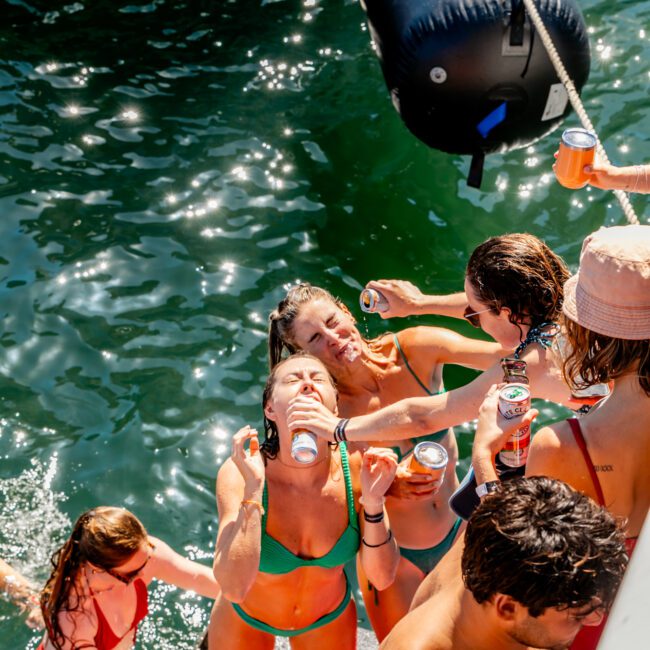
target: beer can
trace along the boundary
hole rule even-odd
[[[527,362],[524,360],[511,357],[505,357],[500,360],[501,366],[504,374],[503,381],[507,383],[517,383],[528,384],[529,382],[526,372]]]
[[[301,430],[293,434],[291,449],[291,455],[293,459],[300,463],[304,463],[305,464],[313,462],[318,456],[316,437],[313,433],[305,430]]]
[[[379,292],[373,289],[365,289],[361,292],[359,301],[361,309],[366,313],[385,312],[389,306],[385,297]]]
[[[498,407],[501,414],[507,419],[511,419],[517,416],[525,414],[531,407],[530,388],[524,383],[512,383],[503,387],[499,392],[499,398]],[[526,464],[530,442],[530,426],[526,425],[517,429],[510,437],[505,446],[499,453],[499,459],[506,465],[510,467],[520,467]]]
[[[446,449],[441,445],[437,443],[429,441],[423,441],[415,445],[409,465],[409,469],[415,473],[424,473],[431,474],[434,479],[438,479],[442,482],[448,461],[448,454]]]
[[[569,189],[578,189],[584,187],[588,182],[589,176],[583,170],[585,165],[593,164],[597,140],[595,134],[582,128],[572,128],[564,131],[562,135],[555,168],[555,172],[558,182]]]

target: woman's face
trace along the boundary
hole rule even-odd
[[[302,306],[293,323],[292,332],[294,342],[300,349],[317,357],[334,373],[341,367],[353,362],[362,354],[362,338],[349,312],[342,309],[332,301],[326,298],[316,298]]]
[[[530,326],[521,324],[521,329],[509,321],[511,311],[507,308],[502,308],[498,315],[489,309],[489,305],[481,301],[477,293],[468,277],[466,276],[464,286],[465,292],[468,299],[468,313],[480,312],[476,316],[479,320],[481,328],[497,342],[506,348],[514,350],[522,341],[522,331],[524,339]]]
[[[142,574],[149,562],[156,547],[148,541],[143,541],[138,550],[127,560],[121,564],[111,569],[102,569],[88,562],[92,575],[101,575],[108,579],[119,582],[125,585],[129,585],[136,579],[142,577]]]
[[[264,408],[265,415],[277,424],[279,429],[286,429],[286,414],[290,401],[299,395],[305,396],[319,401],[331,411],[336,413],[337,407],[337,395],[329,373],[322,363],[315,359],[300,357],[294,357],[284,362],[276,372],[271,395]]]

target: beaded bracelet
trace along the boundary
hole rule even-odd
[[[366,547],[373,548],[377,548],[387,544],[391,541],[393,536],[392,531],[393,530],[389,530],[387,539],[379,544],[370,544],[366,542],[364,538],[362,538],[362,542]]]

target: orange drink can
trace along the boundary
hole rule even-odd
[[[445,448],[440,444],[430,441],[424,441],[417,444],[414,449],[409,465],[410,472],[431,474],[433,478],[443,480],[448,460],[448,454]]]
[[[564,131],[561,138],[555,171],[558,182],[569,189],[578,189],[587,185],[589,176],[584,171],[584,166],[592,164],[594,160],[596,145],[596,137],[594,133],[581,128],[572,128]]]

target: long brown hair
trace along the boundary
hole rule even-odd
[[[627,340],[614,338],[594,332],[565,317],[564,325],[568,342],[571,348],[571,352],[564,361],[562,369],[565,381],[574,388],[583,389],[598,383],[606,383],[631,372],[637,373],[642,390],[650,397],[650,340]]]
[[[563,299],[563,284],[570,276],[565,262],[542,241],[529,233],[514,233],[490,238],[481,244],[473,251],[467,266],[466,275],[481,301],[497,313],[504,307],[510,310],[510,322],[518,326],[524,324],[533,327],[549,321],[556,321],[560,315]]]
[[[262,403],[265,438],[260,447],[260,453],[263,455],[265,462],[276,458],[279,450],[279,436],[276,423],[268,418],[264,412],[266,406],[271,397],[276,381],[278,372],[282,365],[293,359],[298,358],[313,360],[317,361],[324,369],[336,393],[337,390],[335,380],[324,365],[323,362],[316,357],[303,351],[298,351],[286,358],[279,361],[272,369],[266,382],[263,392]]]
[[[125,509],[112,507],[97,507],[82,514],[75,523],[71,536],[51,557],[53,570],[41,594],[40,603],[50,643],[58,650],[62,650],[66,640],[59,623],[59,614],[62,610],[73,611],[79,608],[80,598],[77,582],[77,578],[84,561],[104,570],[110,570],[128,561],[147,539],[147,533],[141,522],[131,513]]]
[[[269,337],[268,341],[269,351],[269,365],[272,370],[280,361],[285,350],[291,355],[299,350],[298,346],[294,343],[292,328],[295,320],[299,313],[302,306],[318,298],[329,300],[341,309],[348,310],[343,302],[324,289],[307,283],[300,283],[290,289],[284,299],[280,301],[277,308],[269,315]]]

